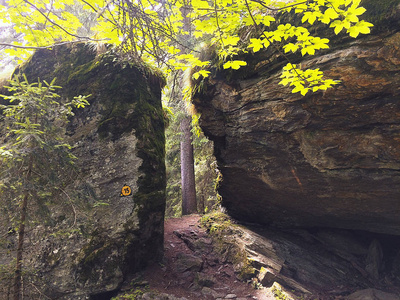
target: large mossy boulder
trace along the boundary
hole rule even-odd
[[[113,294],[127,277],[144,267],[148,261],[161,258],[163,249],[163,224],[165,204],[164,119],[161,103],[161,90],[165,82],[157,73],[142,66],[133,64],[113,54],[112,50],[99,55],[88,46],[81,45],[56,47],[51,50],[38,50],[29,61],[15,72],[26,74],[30,82],[35,82],[38,78],[49,82],[57,76],[56,84],[63,88],[59,91],[61,102],[79,95],[90,95],[90,106],[76,111],[65,130],[67,142],[73,146],[73,153],[77,158],[74,168],[65,171],[62,188],[56,198],[48,203],[48,212],[38,225],[30,222],[24,255],[24,266],[27,271],[26,290],[31,300],[42,297],[57,299],[105,299]],[[15,242],[16,237],[11,234],[8,239]]]
[[[366,18],[375,24],[372,34],[353,39],[342,33],[336,37],[328,27],[316,27],[311,30],[331,38],[331,48],[312,57],[295,55],[289,56],[292,63],[301,63],[304,68],[319,68],[324,71],[327,77],[342,80],[340,85],[325,92],[309,93],[304,97],[279,84],[282,67],[287,63],[284,57],[273,48],[253,54],[249,53],[241,57],[249,64],[238,71],[215,70],[212,78],[203,82],[194,102],[197,110],[201,113],[200,124],[204,131],[214,142],[215,152],[223,178],[220,184],[219,192],[223,199],[222,203],[231,215],[240,220],[283,227],[334,227],[400,235],[400,58],[400,1],[368,1],[361,2],[367,10]],[[291,15],[282,16],[283,23]]]

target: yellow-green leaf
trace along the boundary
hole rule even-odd
[[[204,78],[208,77],[208,76],[210,73],[210,71],[202,70],[199,71],[193,74],[193,78],[196,80],[201,76],[205,77]]]
[[[290,43],[288,44],[283,47],[285,52],[285,53],[290,52],[290,51],[294,53],[295,52],[299,49],[299,45],[298,44]]]
[[[324,15],[331,19],[335,19],[339,17],[339,16],[335,10],[331,7],[327,9],[324,13]]]
[[[263,43],[264,42],[259,39],[257,39],[251,38],[250,41],[250,45],[249,43],[248,48],[253,48],[254,53],[255,52],[258,52],[260,49],[264,47]]]
[[[237,36],[229,36],[229,37],[222,39],[223,44],[226,46],[230,45],[235,46],[237,45],[240,40],[241,39]]]
[[[236,70],[240,68],[242,66],[244,66],[248,64],[244,61],[239,60],[235,60],[233,61],[229,61],[225,63],[224,62],[223,68],[226,69],[231,68]]]

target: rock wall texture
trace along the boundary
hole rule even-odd
[[[400,256],[400,237],[387,236],[374,233],[337,229],[318,228],[306,229],[283,229],[269,228],[252,224],[248,226],[238,225],[221,213],[215,213],[202,218],[202,223],[208,230],[214,242],[214,250],[222,254],[225,259],[233,264],[236,274],[243,278],[252,278],[253,284],[260,284],[264,287],[269,287],[273,290],[280,287],[289,295],[286,299],[319,299],[323,300],[338,299],[399,299],[400,274],[398,265]],[[366,295],[377,293],[376,297]],[[374,289],[374,292],[364,289]]]
[[[287,63],[280,54],[270,50],[242,57],[248,62],[248,66],[236,72],[215,71],[212,79],[205,83],[193,102],[201,114],[200,125],[215,144],[215,152],[223,177],[219,190],[228,212],[237,219],[282,227],[326,227],[345,228],[400,235],[400,59],[400,1],[383,1],[378,4],[371,1],[363,1],[368,11],[366,18],[375,24],[372,34],[353,39],[341,34],[336,37],[331,33],[327,34],[332,40],[331,48],[314,57],[290,56],[291,61],[310,68],[321,68],[328,77],[341,80],[341,85],[322,93],[308,94],[303,97],[278,84],[282,66]],[[328,33],[325,28],[314,28],[318,35]]]
[[[24,266],[27,271],[25,282],[26,294],[32,299],[45,297],[52,299],[109,299],[127,277],[144,266],[147,262],[161,257],[163,248],[163,220],[165,204],[164,121],[161,103],[161,90],[164,84],[162,79],[148,70],[125,62],[110,52],[98,56],[89,46],[79,45],[71,47],[58,47],[51,50],[40,50],[18,72],[27,74],[30,82],[36,81],[38,77],[49,82],[57,76],[56,84],[62,86],[60,94],[63,100],[79,95],[93,95],[89,98],[90,106],[76,111],[66,130],[67,140],[73,147],[73,154],[78,157],[74,170],[68,170],[64,189],[57,197],[59,201],[50,202],[48,221],[43,220],[39,226],[30,225],[24,256]],[[131,188],[133,194],[121,196],[122,188],[126,185]],[[17,238],[9,234],[8,241],[10,248]]]

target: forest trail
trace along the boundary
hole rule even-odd
[[[264,300],[275,299],[270,291],[266,289],[257,290],[249,283],[242,282],[237,279],[231,264],[223,261],[213,250],[213,244],[205,229],[201,227],[199,221],[201,216],[197,215],[190,215],[179,218],[174,218],[165,220],[164,241],[164,248],[165,252],[163,264],[153,264],[146,269],[144,275],[144,280],[149,286],[151,291],[155,291],[179,297],[183,297],[189,300],[210,299]]]

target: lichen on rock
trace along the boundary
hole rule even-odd
[[[62,87],[59,93],[62,101],[78,95],[93,95],[89,98],[90,106],[76,112],[65,130],[68,142],[73,146],[73,154],[78,158],[73,169],[66,169],[62,187],[49,208],[53,226],[31,226],[29,239],[36,242],[27,245],[25,254],[26,266],[37,270],[37,276],[32,275],[31,279],[34,284],[40,278],[39,291],[50,298],[65,299],[85,299],[91,295],[107,294],[119,288],[126,276],[144,267],[148,261],[161,258],[163,247],[163,219],[165,202],[164,119],[161,104],[161,90],[165,81],[140,65],[133,64],[120,58],[110,49],[106,54],[98,55],[84,44],[62,46],[49,50],[38,50],[28,62],[16,71],[26,74],[31,83],[38,79],[49,81],[57,76],[56,84]],[[131,193],[122,196],[121,190],[125,185],[131,189]],[[33,300],[37,290],[30,288]]]

